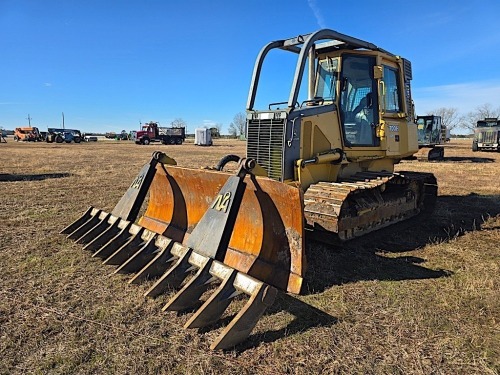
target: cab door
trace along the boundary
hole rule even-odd
[[[407,131],[407,117],[403,108],[402,94],[400,80],[400,68],[382,64],[383,76],[381,83],[381,112],[383,123],[384,123],[387,152],[388,155],[399,155],[403,150],[408,148],[407,143],[408,138]]]
[[[342,59],[342,63],[340,89],[340,113],[344,136],[344,142],[347,147],[378,147],[381,142],[375,133],[375,129],[379,121],[377,88],[377,82],[374,78],[374,67],[376,62],[375,57],[371,56],[345,54]]]

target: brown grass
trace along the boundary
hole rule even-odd
[[[261,320],[248,340],[233,351],[211,353],[207,347],[220,328],[198,332],[181,328],[189,316],[161,312],[162,302],[141,297],[148,285],[128,285],[124,276],[110,276],[112,269],[93,259],[77,245],[57,233],[91,205],[110,211],[154,150],[162,149],[184,166],[213,165],[227,153],[244,154],[244,143],[217,141],[214,147],[206,148],[186,144],[181,146],[142,146],[114,141],[75,145],[23,144],[11,142],[0,145],[0,265],[0,374],[61,374],[76,373],[255,374],[353,373],[360,374],[495,374],[500,370],[499,293],[500,203],[499,153],[470,152],[470,142],[453,142],[446,147],[446,160],[438,163],[403,162],[397,169],[433,172],[437,176],[440,187],[437,209],[432,217],[413,219],[351,242],[341,248],[308,242],[307,249],[309,264],[307,294],[297,297],[282,294]]]

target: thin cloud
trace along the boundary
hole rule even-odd
[[[206,128],[214,127],[216,124],[216,122],[212,120],[203,120],[203,126],[208,127]]]
[[[46,87],[51,87],[52,85],[52,83],[46,82],[42,84]]]
[[[451,23],[455,20],[457,16],[456,11],[454,15],[452,12],[436,12],[427,14],[419,20],[419,27],[426,28],[432,28],[441,27]]]
[[[500,96],[500,81],[478,81],[474,82],[468,82],[448,85],[424,87],[413,89],[413,96],[415,103],[417,113],[424,113],[430,110],[441,107],[451,107],[458,108],[462,114],[475,110],[475,108],[486,103],[494,103]]]
[[[312,11],[320,28],[326,28],[326,24],[319,8],[317,4],[316,5],[316,0],[308,0],[308,5]]]

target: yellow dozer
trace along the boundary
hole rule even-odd
[[[160,152],[155,152],[149,164],[145,165],[112,212],[107,213],[92,207],[79,219],[62,231],[108,264],[117,266],[116,272],[133,274],[130,283],[146,279],[156,279],[147,294],[152,297],[173,289],[178,290],[163,309],[178,311],[200,306],[184,326],[193,328],[211,325],[220,318],[236,295],[249,295],[248,301],[211,345],[212,350],[230,348],[244,340],[280,290],[300,294],[306,268],[305,231],[323,241],[349,240],[433,208],[437,193],[436,181],[432,173],[394,172],[394,164],[418,151],[417,127],[414,121],[410,88],[411,62],[367,42],[327,29],[310,34],[269,43],[261,51],[255,64],[247,104],[247,149],[245,157],[240,158],[236,174],[222,171],[224,162],[219,164],[219,170],[179,168],[173,159]],[[266,104],[264,109],[254,108],[263,65],[269,51],[279,50],[291,53],[297,60],[288,101]],[[135,222],[148,193],[148,205],[143,215]],[[298,100],[305,93],[305,100]]]

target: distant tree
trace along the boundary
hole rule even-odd
[[[496,118],[500,117],[500,107],[493,109],[491,104],[487,103],[477,107],[476,110],[477,114],[481,117],[478,120],[486,118]]]
[[[187,128],[187,123],[181,118],[175,118],[171,123],[171,127],[178,128],[183,127]]]
[[[476,107],[474,111],[469,112],[461,117],[459,121],[460,127],[466,129],[473,131],[476,126],[478,120],[481,120],[487,118],[500,118],[500,107],[493,109],[492,105],[488,103]]]
[[[216,123],[214,126],[214,128],[216,128],[219,135],[219,137],[222,129],[222,124],[220,123]]]
[[[441,117],[442,125],[445,125],[450,131],[459,126],[460,122],[460,118],[459,113],[457,108],[451,107],[442,107],[427,112],[428,115],[435,115]]]
[[[464,129],[468,130],[472,132],[476,126],[477,121],[480,119],[477,114],[476,111],[471,111],[460,117],[460,127]]]
[[[234,116],[233,121],[230,123],[229,128],[229,134],[234,137],[240,137],[240,136],[245,134],[246,122],[246,117],[245,113],[240,112]]]

